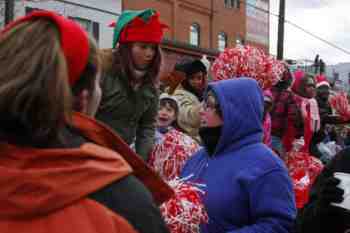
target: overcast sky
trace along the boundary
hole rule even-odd
[[[284,57],[295,59],[309,59],[313,60],[316,54],[319,54],[322,59],[328,64],[334,64],[342,62],[350,62],[350,0],[286,0],[286,19],[296,24],[326,40],[348,51],[349,55],[314,38],[289,24],[285,24],[285,34]],[[277,54],[277,35],[278,17],[270,16],[270,54]],[[278,14],[279,9],[279,0],[270,0],[270,12]]]

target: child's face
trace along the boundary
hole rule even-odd
[[[175,109],[171,107],[169,103],[165,103],[164,105],[160,105],[156,121],[157,127],[167,127],[171,125],[176,119],[176,114]]]

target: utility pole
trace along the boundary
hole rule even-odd
[[[14,1],[16,0],[5,0],[5,25],[11,22],[14,18]]]
[[[284,34],[285,16],[285,0],[280,0],[279,11],[279,15],[278,32],[277,51],[277,59],[279,60],[283,60],[284,42]]]

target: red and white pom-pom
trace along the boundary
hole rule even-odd
[[[282,75],[285,70],[283,63],[270,56],[266,55],[262,50],[254,47],[248,46],[238,46],[234,48],[228,48],[224,50],[214,62],[212,66],[213,80],[216,81],[234,78],[244,77],[248,77],[253,78],[258,82],[261,88],[265,90],[270,88],[274,85],[281,79]]]
[[[297,208],[301,208],[308,202],[310,189],[317,177],[323,170],[323,165],[321,161],[313,156],[309,155],[308,153],[291,151],[287,156],[286,165],[293,184],[296,202]]]
[[[174,129],[165,134],[164,138],[160,144],[156,145],[151,153],[148,163],[165,181],[168,181],[176,178],[180,176],[180,173],[185,163],[199,148],[198,143],[192,139],[192,138],[177,130]]]
[[[176,179],[169,182],[169,185],[175,190],[175,195],[171,199],[164,203],[160,206],[160,210],[165,221],[171,233],[199,233],[200,229],[200,224],[204,224],[208,222],[208,216],[206,212],[205,208],[202,202],[201,197],[205,193],[197,186],[201,186],[201,185],[188,182],[184,182],[183,180]]]
[[[329,102],[332,108],[336,110],[337,113],[341,116],[344,121],[350,120],[350,108],[349,103],[347,98],[347,94],[343,92],[342,92],[330,97],[330,98]]]

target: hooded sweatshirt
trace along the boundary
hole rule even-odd
[[[201,233],[287,233],[291,230],[296,213],[295,203],[292,184],[287,171],[281,160],[269,149],[262,143],[263,132],[262,128],[263,108],[263,96],[257,82],[251,79],[242,78],[238,79],[221,81],[208,86],[216,95],[222,110],[223,120],[222,132],[214,153],[210,157],[205,149],[199,150],[186,164],[182,172],[182,178],[187,177],[195,182],[205,184],[203,201],[209,216],[209,223],[201,226]]]

